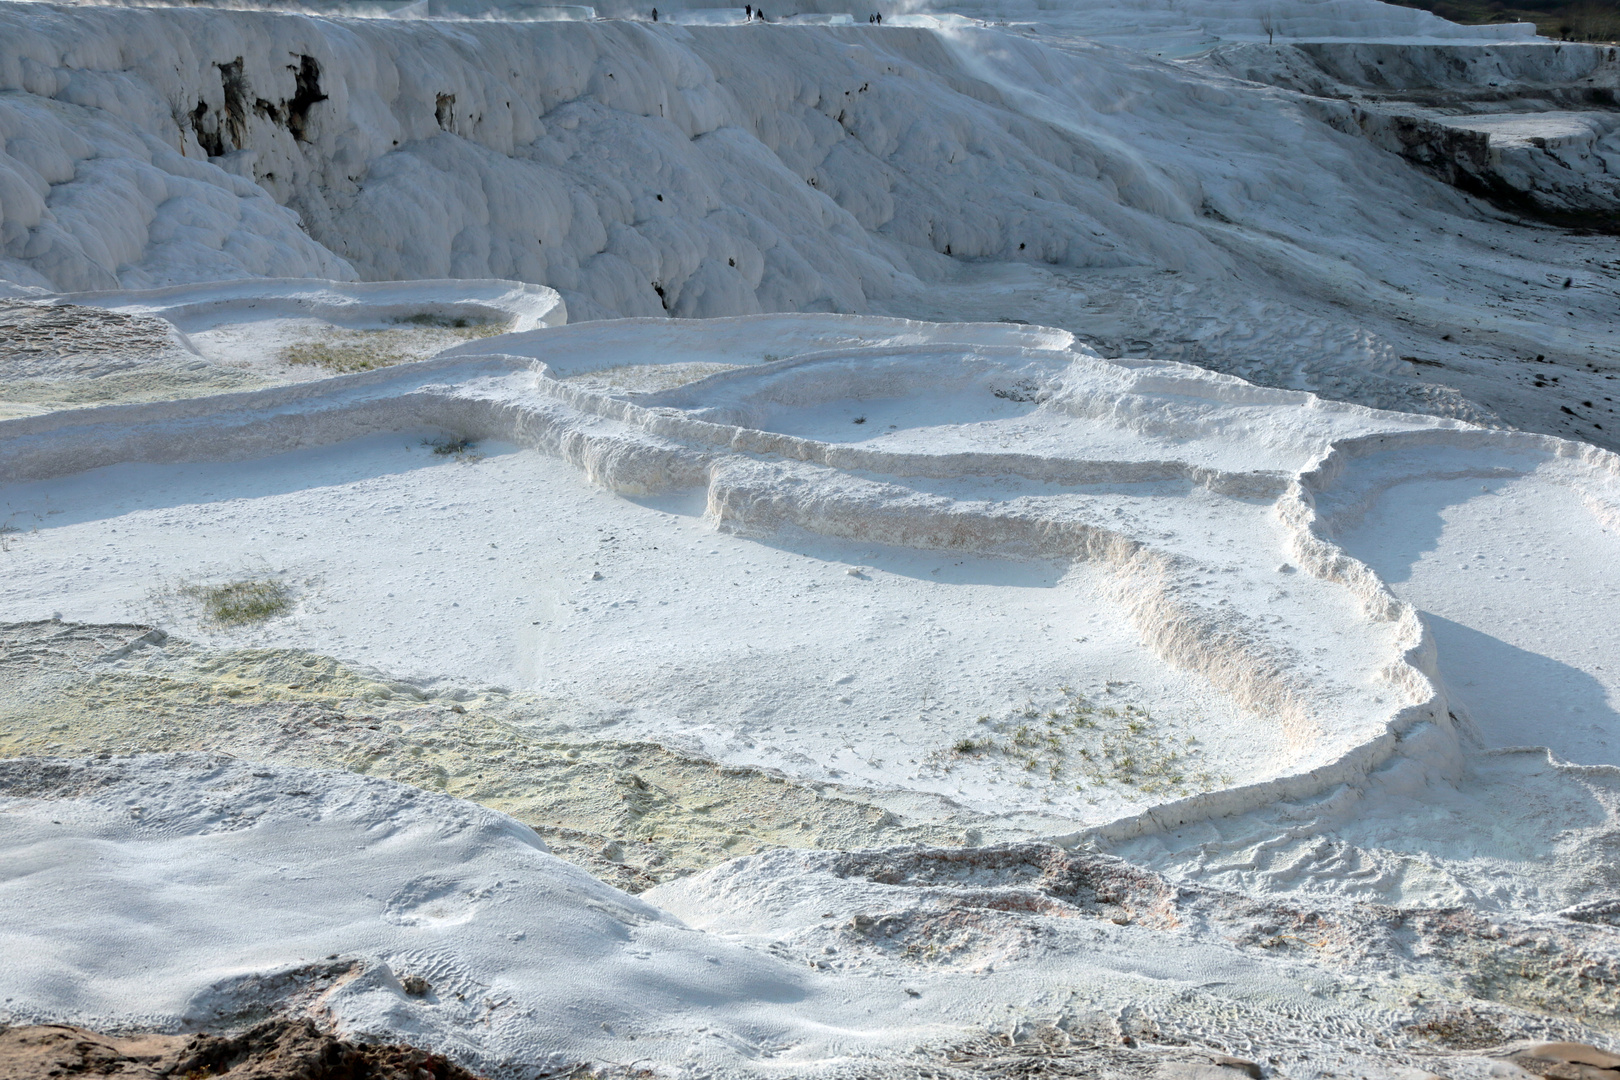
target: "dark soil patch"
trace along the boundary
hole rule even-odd
[[[223,1076],[232,1080],[478,1080],[476,1075],[440,1055],[405,1045],[366,1045],[343,1040],[319,1030],[312,1022],[275,1019],[235,1035],[171,1035],[109,1036],[66,1025],[38,1025],[0,1030],[0,1080],[58,1080],[65,1077],[116,1076],[126,1080],[193,1080]]]

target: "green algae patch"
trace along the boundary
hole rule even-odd
[[[834,785],[810,785],[760,770],[722,765],[648,742],[592,738],[572,704],[490,689],[438,693],[342,664],[329,656],[282,648],[206,650],[141,626],[94,626],[41,622],[0,625],[0,757],[192,751],[221,752],[252,761],[351,771],[458,796],[504,812],[535,829],[556,855],[627,891],[637,892],[738,856],[779,848],[858,848],[918,844],[960,845],[980,818],[963,811],[911,815]]]
[[[293,596],[289,585],[275,578],[250,578],[209,585],[191,584],[181,586],[177,592],[200,605],[205,622],[224,627],[253,625],[286,613],[292,606]]]

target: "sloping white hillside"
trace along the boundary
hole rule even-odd
[[[1057,51],[1028,39],[975,30],[653,26],[639,23],[461,24],[343,21],[235,12],[104,9],[47,12],[28,4],[5,9],[7,53],[0,61],[0,85],[23,91],[8,100],[8,277],[62,289],[147,286],[252,273],[336,275],[345,262],[364,278],[502,277],[558,287],[582,317],[596,315],[723,315],[782,309],[862,311],[911,280],[947,277],[950,257],[1069,266],[1153,266],[1217,276],[1234,268],[1208,230],[1209,210],[1337,256],[1395,221],[1393,202],[1454,216],[1462,207],[1385,155],[1339,135],[1292,107],[1132,53],[1087,45]],[[151,174],[211,177],[218,194],[178,198]],[[295,211],[324,257],[240,177]],[[73,161],[131,160],[75,171]],[[1338,206],[1326,220],[1315,208],[1325,199]],[[109,222],[113,202],[130,211]]]
[[[1349,107],[1312,100],[1062,29],[1062,19],[1104,20],[1099,8],[988,27],[928,18],[913,26],[355,19],[196,9],[62,8],[0,5],[2,277],[57,290],[147,287],[228,277],[503,278],[556,287],[576,320],[618,315],[720,316],[792,309],[1031,321],[1074,329],[1108,353],[1173,355],[1258,380],[1373,404],[1525,426],[1606,443],[1601,381],[1611,351],[1613,239],[1603,236],[1550,238],[1512,225],[1364,135]],[[1417,34],[1455,33],[1424,13],[1372,3],[1298,8],[1301,34]],[[1537,395],[1521,371],[1503,380],[1497,365],[1541,356],[1565,370],[1557,392]],[[1551,60],[1558,45],[1513,45]]]
[[[1536,935],[1515,957],[1541,977],[1538,994],[1566,994],[1576,983],[1563,969],[1597,970],[1615,961],[1611,937],[1595,926],[1538,927],[1372,907],[1308,910],[1178,885],[1118,861],[1045,847],[772,854],[738,861],[638,900],[554,858],[524,825],[466,802],[377,779],[239,762],[223,756],[172,754],[96,760],[24,759],[0,763],[0,901],[6,903],[0,1017],[124,1028],[215,1029],[281,1010],[314,1015],[348,1037],[428,1046],[498,1080],[556,1073],[590,1062],[696,1077],[975,1075],[1011,1047],[1069,1075],[1240,1077],[1209,1067],[1231,1052],[1303,1078],[1345,1075],[1407,1080],[1419,1066],[1469,1078],[1528,1076],[1498,1057],[1426,1046],[1403,1031],[1414,993],[1442,1008],[1476,1008],[1539,1037],[1600,1039],[1601,1014],[1542,1019],[1513,1001],[1484,1003],[1456,986],[1489,973],[1477,951]]]
[[[1464,28],[1373,0],[1006,1],[865,13],[831,1],[746,22],[732,9],[544,8],[495,0],[352,0],[324,12],[0,3],[0,755],[0,1019],[178,1031],[301,1011],[358,1038],[417,1042],[501,1080],[602,1068],[678,1078],[1074,1076],[1195,1080],[1529,1076],[1497,1044],[1548,1037],[1615,1044],[1620,821],[1620,456],[1620,225],[1612,50],[1532,40],[1525,27]]]
[[[249,641],[326,651],[439,690],[494,683],[559,701],[571,720],[814,781],[838,780],[952,798],[978,811],[1047,814],[1121,838],[1341,789],[1450,783],[1460,776],[1473,708],[1500,711],[1500,691],[1452,687],[1444,671],[1488,671],[1475,638],[1447,633],[1456,654],[1437,654],[1432,628],[1369,567],[1407,550],[1396,523],[1357,533],[1357,520],[1386,488],[1477,476],[1510,481],[1521,500],[1577,507],[1565,549],[1605,550],[1620,494],[1613,454],[1569,442],[1340,405],[1163,362],[1102,360],[1061,331],[828,316],[759,316],[719,321],[636,320],[537,330],[468,343],[427,362],[247,394],[33,417],[0,423],[1,511],[16,531],[0,602],[17,618],[107,622],[134,617],[221,645]],[[290,614],[250,633],[207,624],[183,600],[196,583],[269,573],[298,596]],[[1537,737],[1512,715],[1488,742],[1601,752],[1577,711],[1553,705],[1534,720],[1564,734]],[[1566,655],[1601,698],[1612,641]],[[1523,570],[1533,589],[1595,584],[1559,560]],[[1528,700],[1545,701],[1557,668],[1522,667]],[[593,493],[586,479],[635,501]]]
[[[346,1031],[430,1044],[488,1071],[519,1076],[630,1051],[635,1033],[663,1029],[649,1047],[679,1057],[669,1041],[700,1037],[696,1023],[672,1034],[668,1021],[695,1005],[729,1028],[747,1029],[760,1004],[822,997],[850,1023],[865,1009],[841,1009],[805,970],[691,931],[666,914],[552,857],[532,831],[498,813],[405,786],[193,754],[71,766],[13,761],[0,766],[7,787],[0,834],[8,874],[0,889],[13,916],[3,930],[7,1019],[72,1020],[101,1025],[219,1026],[291,1000],[329,1012]],[[43,904],[36,899],[53,888],[72,895],[66,902]]]

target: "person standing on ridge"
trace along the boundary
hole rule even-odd
[[[750,4],[745,5],[745,21],[752,21],[753,13],[752,5]]]
[[[655,6],[651,12],[651,18],[653,22],[658,22],[658,11]]]

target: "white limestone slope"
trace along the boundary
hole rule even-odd
[[[353,776],[257,766],[203,755],[176,755],[74,765],[17,761],[0,766],[8,786],[0,827],[6,908],[3,1013],[9,1021],[83,1022],[99,1026],[218,1027],[301,997],[351,1034],[423,1043],[492,1075],[531,1075],[621,1053],[628,1033],[656,1031],[644,1048],[676,1061],[693,1031],[666,1026],[684,1010],[697,1007],[728,1027],[749,1031],[774,1004],[824,998],[833,1017],[851,1024],[865,1009],[840,1007],[805,971],[697,933],[652,907],[551,856],[530,829],[500,814],[448,797]],[[427,992],[407,995],[402,980],[425,979]],[[43,889],[63,892],[60,902],[40,904]],[[763,1027],[780,1038],[786,1016]]]
[[[1274,1057],[1292,1075],[1408,1076],[1410,1029],[1487,991],[1512,1030],[1595,1040],[1608,1012],[1610,869],[1591,853],[1614,840],[1614,638],[1607,628],[1620,484],[1616,456],[1576,442],[1344,405],[1163,361],[1101,359],[1060,329],[806,314],[550,326],[469,342],[428,361],[249,392],[0,420],[0,618],[145,622],[214,647],[295,646],[385,671],[391,694],[453,701],[491,683],[532,704],[533,733],[645,740],[986,822],[1071,846],[1104,845],[1178,874],[1181,885],[1108,857],[1034,847],[770,854],[731,862],[633,901],[558,861],[510,818],[383,781],[187,755],[70,762],[26,758],[0,766],[0,901],[7,909],[0,1018],[169,1029],[234,1023],[272,1009],[314,1010],[348,1035],[429,1046],[502,1080],[584,1061],[639,1061],[693,1076],[892,1074],[991,1032],[1002,1045],[1041,1030]],[[208,624],[190,588],[247,576],[282,581],[292,609],[252,628]],[[264,314],[354,320],[357,305],[418,305],[411,288],[269,285]],[[130,308],[209,323],[256,312],[249,285],[129,296]],[[557,312],[543,295],[489,284],[442,297],[542,321]],[[1347,897],[1388,904],[1466,903],[1504,918],[1344,906]],[[1501,966],[1545,972],[1526,993],[1490,982]],[[1488,1059],[1446,1059],[1448,1076],[1496,1076]]]
[[[704,1077],[907,1076],[963,1064],[1018,1044],[1079,1071],[1113,1063],[1139,1075],[1178,1060],[1182,1074],[1231,1052],[1309,1080],[1339,1075],[1406,1080],[1420,1067],[1468,1079],[1520,1075],[1498,1060],[1415,1042],[1404,1028],[1459,1004],[1529,1034],[1613,1043],[1604,1009],[1574,988],[1615,964],[1613,935],[1600,926],[1459,919],[1455,913],[1275,904],[1174,883],[1115,859],[1035,845],[970,849],[766,853],[631,898],[552,856],[528,828],[505,816],[448,796],[351,774],[244,763],[225,756],[177,754],[79,760],[29,758],[0,762],[1,1020],[144,1030],[217,1030],[273,1014],[311,1015],[349,1039],[414,1043],[499,1080],[630,1063],[659,1075]],[[1535,993],[1573,1001],[1563,1016],[1538,1016],[1520,993],[1487,1005],[1457,986],[1490,974],[1481,949],[1507,954],[1540,976]],[[1291,943],[1305,929],[1313,948]]]
[[[1411,257],[1381,252],[1406,207],[1470,228],[1466,204],[1377,149],[1343,137],[1277,97],[1114,47],[1072,42],[1062,48],[986,28],[686,27],[637,23],[458,23],[340,20],[234,11],[46,7],[24,3],[0,8],[6,143],[5,277],[62,290],[149,286],[252,274],[379,278],[500,277],[557,287],[582,318],[604,315],[733,315],[765,310],[865,310],[953,273],[953,258],[1074,267],[1149,266],[1224,278],[1257,259],[1336,291],[1367,292]],[[181,177],[217,190],[176,198]],[[1398,21],[1428,14],[1369,3]]]
[[[1289,1075],[1401,1075],[1387,1048],[1474,991],[1582,1020],[1612,1024],[1613,916],[1620,642],[1613,630],[1620,460],[1591,444],[1473,425],[1473,419],[1611,439],[1615,240],[1514,225],[1401,160],[1368,113],[1260,38],[1323,39],[1313,61],[1445,67],[1457,41],[1481,41],[1469,88],[1510,67],[1524,83],[1613,68],[1602,56],[1363,0],[970,6],[887,12],[887,26],[841,25],[829,0],[788,26],[684,9],[666,21],[561,19],[433,0],[390,17],[0,3],[0,297],[52,334],[89,308],[109,309],[92,350],[65,329],[49,371],[27,348],[3,358],[7,375],[140,378],[142,404],[66,409],[91,397],[1,399],[0,442],[0,620],[142,621],[210,648],[303,648],[379,672],[391,694],[450,702],[498,685],[531,736],[641,741],[876,796],[882,805],[1120,853],[1178,878],[1040,847],[874,854],[780,853],[731,863],[635,902],[563,866],[500,814],[376,781],[189,757],[0,766],[1,1017],[170,1028],[231,1022],[293,999],[359,1036],[418,1041],[506,1080],[583,1061],[650,1062],[671,1075],[837,1075],[987,1032],[1013,1044],[1033,1030],[1189,1040],[1271,1060]],[[208,622],[197,588],[246,577],[283,584],[291,609],[245,629]],[[1563,144],[1507,160],[1533,187],[1560,154],[1593,175],[1612,138],[1600,117]],[[1508,934],[1475,915],[1320,914],[1349,897],[1383,905],[1463,905],[1532,921]],[[1420,1059],[1461,1079],[1498,1066]],[[185,366],[185,399],[152,374]],[[1199,65],[1169,60],[1243,41]],[[1144,355],[1194,358],[1245,379]]]
[[[1061,4],[1031,0],[960,0],[946,5],[935,0],[908,0],[896,5],[851,3],[847,0],[814,0],[793,6],[799,11],[852,12],[858,23],[870,12],[882,10],[886,25],[933,28],[958,28],[976,22],[1022,30],[1031,29],[1058,41],[1098,41],[1156,55],[1177,56],[1195,54],[1215,44],[1273,39],[1310,41],[1489,42],[1534,40],[1537,35],[1534,23],[1459,25],[1422,10],[1368,0],[1292,0],[1286,3],[1238,4],[1209,0],[1127,0],[1121,4],[1096,0],[1068,0]],[[608,0],[595,6],[600,17],[647,17],[647,8],[630,0]],[[702,8],[702,0],[677,0],[658,9],[679,13]],[[448,14],[455,0],[435,0]],[[505,5],[491,4],[482,9],[499,11]],[[310,8],[322,11],[325,3],[313,3]],[[781,14],[766,5],[767,16]]]
[[[1253,5],[1185,14],[1144,4],[1139,25],[1084,4],[1047,12],[889,15],[908,25],[681,25],[640,20],[373,19],[245,11],[0,4],[0,278],[57,291],[147,288],[248,276],[384,279],[501,278],[558,289],[576,321],[611,316],[725,316],[771,311],[868,312],[936,319],[1016,319],[1080,331],[1105,354],[1174,356],[1258,381],[1376,405],[1531,428],[1606,444],[1617,427],[1601,399],[1614,345],[1613,236],[1564,236],[1554,245],[1421,170],[1357,127],[1354,110],[1165,58],[1208,38],[1255,43]],[[1390,55],[1456,47],[1486,29],[1450,27],[1417,10],[1345,1],[1275,6],[1292,35],[1381,39]],[[1554,78],[1577,47],[1517,40],[1524,71]],[[1563,382],[1545,394],[1516,365],[1538,355],[1559,366]]]
[[[219,259],[164,254],[204,225],[154,218],[169,192],[139,190],[130,165],[108,174],[73,170],[73,161],[128,154],[84,135],[95,120],[115,126],[127,141],[164,145],[244,199],[243,176],[290,209],[331,257],[300,272],[340,278],[349,265],[364,278],[502,277],[558,287],[581,315],[725,315],[777,309],[864,310],[903,280],[939,277],[949,266],[940,253],[1078,264],[1163,263],[1214,270],[1220,260],[1185,229],[1192,199],[1185,183],[1119,143],[1113,132],[1064,132],[957,84],[975,77],[952,53],[954,42],[930,31],[894,29],[875,42],[851,28],[656,28],[636,23],[466,24],[351,22],[241,12],[98,9],[59,11],[21,4],[5,9],[7,50],[0,85],[23,91],[8,100],[11,186],[34,193],[8,213],[7,277],[66,290],[287,272],[310,246],[293,225],[249,224],[259,257],[222,274]],[[1080,72],[1074,59],[1016,39],[983,40],[967,54],[1014,46],[1065,80]],[[210,219],[209,244],[232,256],[247,242]],[[115,198],[134,211],[118,223],[101,221],[102,207]],[[794,56],[795,81],[778,79],[783,55]],[[142,58],[127,68],[115,42]],[[287,270],[264,262],[280,246]],[[116,231],[130,240],[80,240]],[[1127,55],[1109,66],[1143,66]]]
[[[1059,331],[1001,326],[948,326],[831,316],[763,316],[696,323],[638,321],[540,330],[472,343],[426,363],[221,398],[56,414],[0,423],[1,510],[16,531],[0,600],[11,617],[105,621],[136,616],[224,644],[241,634],[201,625],[172,591],[176,583],[270,571],[298,588],[297,612],[248,639],[326,650],[432,688],[497,682],[569,702],[569,722],[617,729],[803,777],[946,795],[981,810],[1041,812],[1122,837],[1368,783],[1410,788],[1458,776],[1464,761],[1434,643],[1415,610],[1330,537],[1364,485],[1472,471],[1568,486],[1603,516],[1614,506],[1613,455],[1575,444],[1345,406],[1166,363],[1097,359]],[[1064,728],[1065,688],[1152,714],[1129,734],[1141,748],[1126,773],[1108,771],[1108,726]],[[483,461],[429,453],[419,432],[480,441]],[[590,494],[578,476],[633,500]]]
[[[1283,87],[1306,94],[1328,123],[1408,158],[1458,186],[1520,212],[1565,226],[1604,225],[1620,203],[1613,169],[1620,160],[1620,119],[1602,104],[1620,83],[1620,56],[1602,47],[1569,48],[1541,43],[1415,45],[1362,41],[1223,44],[1199,62],[1245,79]]]

